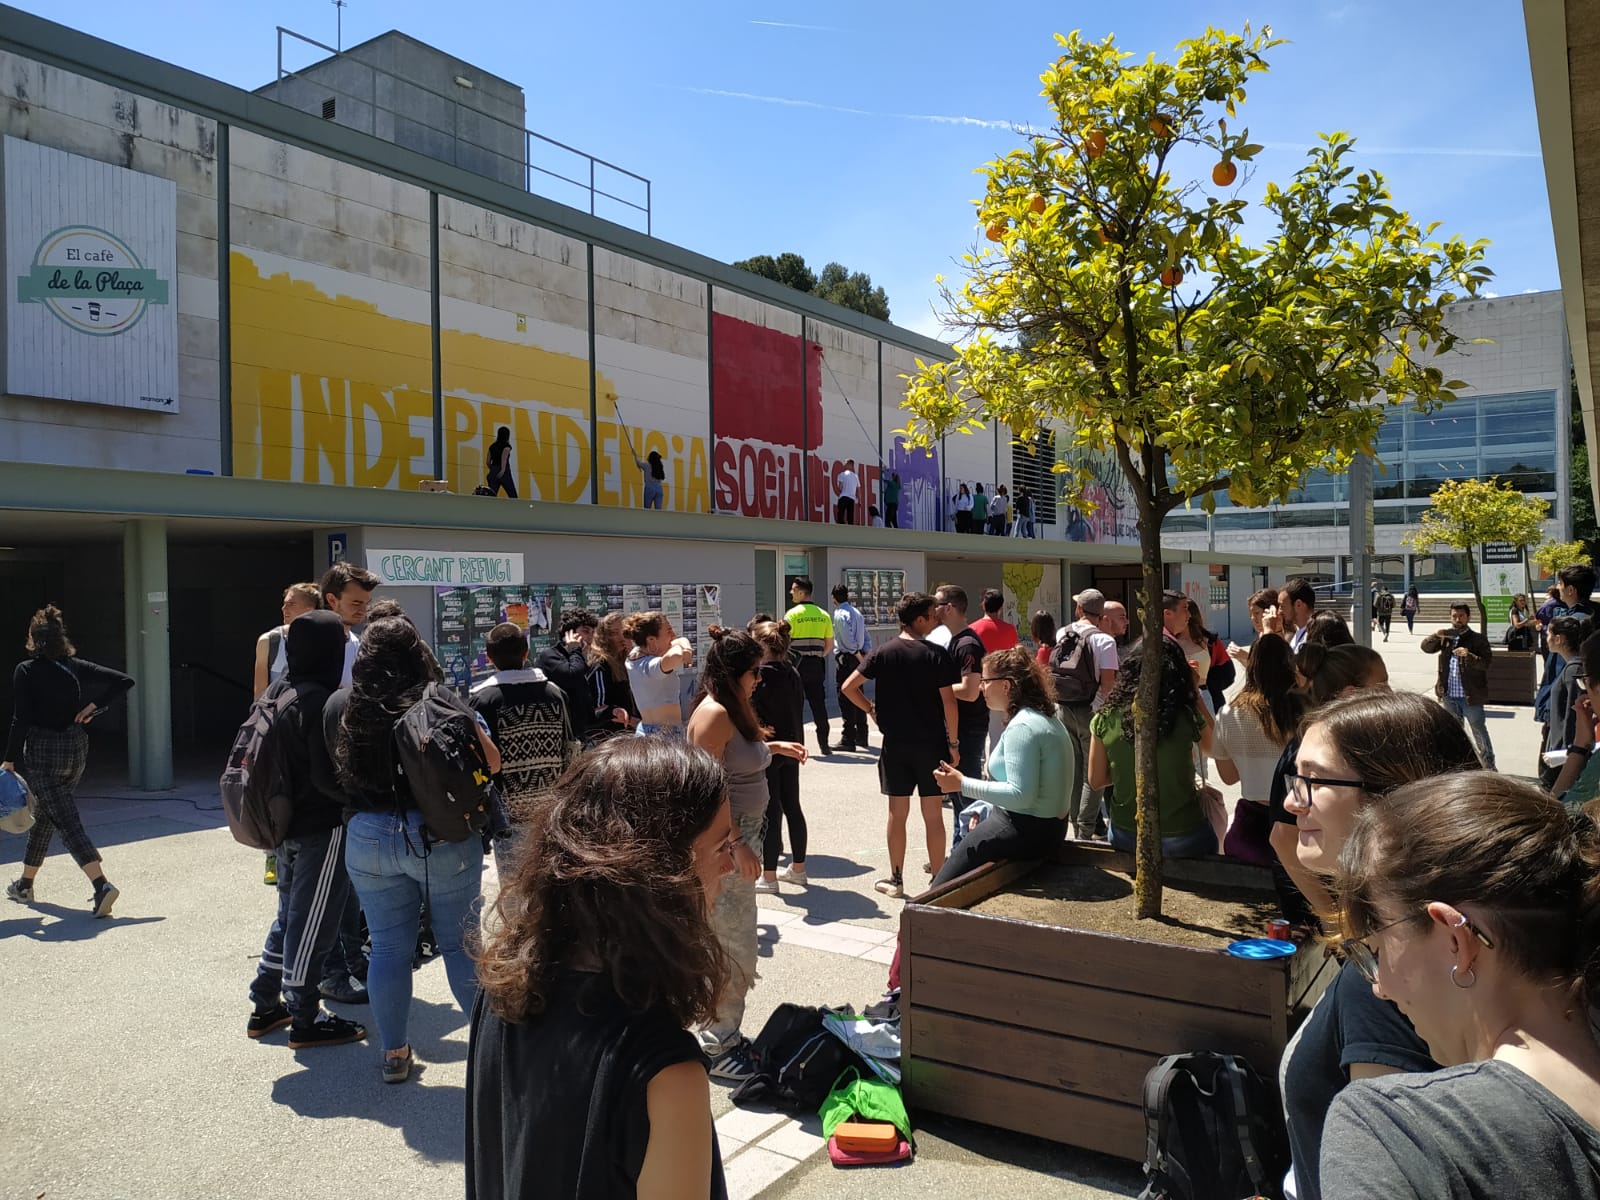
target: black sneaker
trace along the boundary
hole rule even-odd
[[[105,918],[111,915],[113,906],[120,894],[118,889],[103,877],[94,884],[94,894],[91,899],[92,913],[95,918]]]
[[[347,1004],[367,1004],[370,998],[366,985],[352,976],[347,975],[341,980],[324,981],[319,987],[320,994],[324,1000]]]
[[[32,904],[34,900],[33,884],[31,880],[19,879],[7,885],[6,890],[6,896],[12,901],[24,904]]]
[[[712,1079],[732,1083],[741,1083],[757,1074],[758,1070],[751,1044],[747,1038],[741,1038],[738,1042],[715,1060],[709,1068],[709,1074]]]
[[[252,1039],[259,1039],[291,1023],[293,1017],[281,1002],[270,1009],[253,1013],[247,1024],[247,1036]]]
[[[290,1029],[288,1045],[292,1049],[342,1045],[365,1039],[367,1031],[364,1026],[340,1017],[325,1013],[310,1025],[293,1024]]]

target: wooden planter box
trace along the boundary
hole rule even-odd
[[[1334,976],[1338,964],[1314,944],[1288,959],[1252,962],[1223,953],[969,912],[967,907],[1029,875],[1038,863],[989,864],[907,903],[902,916],[902,1062],[909,1105],[1141,1162],[1146,1153],[1141,1083],[1159,1056],[1193,1050],[1225,1051],[1246,1057],[1276,1094],[1279,1057],[1291,1035]],[[1166,864],[1166,878],[1272,889],[1266,869],[1212,859]],[[1057,861],[1133,872],[1132,856],[1068,842]]]
[[[1496,646],[1491,658],[1487,675],[1487,704],[1532,706],[1537,691],[1542,663],[1538,655],[1532,652],[1512,652]]]

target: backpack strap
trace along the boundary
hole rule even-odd
[[[1164,1056],[1147,1074],[1143,1084],[1142,1100],[1147,1132],[1146,1171],[1166,1170],[1164,1150],[1165,1135],[1168,1131],[1166,1119],[1166,1103],[1173,1084],[1180,1073],[1187,1074],[1187,1069],[1179,1064],[1185,1055]]]
[[[1240,1151],[1254,1191],[1258,1193],[1266,1193],[1268,1184],[1265,1168],[1257,1148],[1248,1099],[1243,1084],[1245,1072],[1251,1069],[1235,1056],[1224,1055],[1221,1062],[1230,1082],[1235,1119],[1235,1131]]]

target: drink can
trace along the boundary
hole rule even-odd
[[[1266,935],[1269,939],[1282,940],[1290,940],[1290,923],[1284,919],[1274,919],[1268,922]]]

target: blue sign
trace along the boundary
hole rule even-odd
[[[328,563],[329,567],[347,558],[348,544],[348,534],[343,532],[328,534]]]

